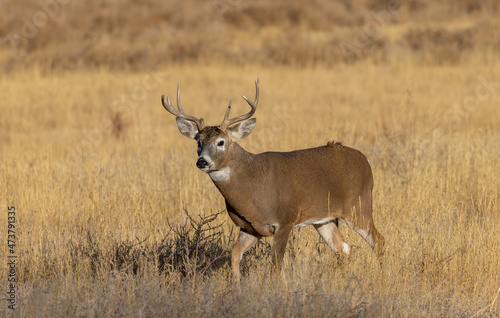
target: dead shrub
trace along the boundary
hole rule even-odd
[[[228,262],[230,258],[230,251],[224,248],[225,244],[223,233],[223,223],[215,222],[222,212],[208,216],[195,218],[191,217],[185,209],[184,211],[187,217],[185,224],[179,225],[170,225],[170,234],[162,240],[157,250],[158,256],[159,270],[169,272],[175,271],[186,277],[192,277],[196,275],[202,275],[219,268]]]
[[[158,269],[168,274],[173,273],[177,273],[187,278],[207,275],[227,265],[230,265],[231,257],[231,249],[234,244],[234,236],[232,232],[228,235],[223,233],[223,226],[224,222],[220,222],[217,218],[226,211],[224,211],[204,217],[193,218],[185,209],[187,218],[185,223],[180,225],[170,225],[170,232],[162,241],[157,249],[158,261]],[[270,259],[271,251],[271,244],[264,240],[259,240],[256,244],[249,249],[243,256],[241,263],[241,271],[243,275],[249,272],[250,269],[258,264],[263,260]]]
[[[142,245],[147,239],[135,242],[129,239],[122,241],[113,240],[107,249],[103,249],[103,238],[100,233],[87,230],[84,240],[76,244],[71,241],[69,244],[70,256],[70,264],[74,272],[77,274],[82,267],[82,261],[87,270],[93,277],[98,277],[104,273],[111,271],[138,275],[142,264],[143,265],[150,260],[152,260],[151,249],[147,246]]]

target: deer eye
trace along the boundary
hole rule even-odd
[[[224,146],[224,140],[222,140],[218,142],[217,146],[220,147]]]

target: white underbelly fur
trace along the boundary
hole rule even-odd
[[[337,218],[328,217],[330,218],[314,219],[308,220],[302,223],[295,225],[295,227],[303,227],[311,225],[318,225],[325,224],[332,221],[336,219]]]

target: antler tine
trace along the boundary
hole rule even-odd
[[[222,122],[220,126],[221,128],[222,126],[228,119],[231,108],[231,106],[232,100],[230,100],[229,104],[226,111]]]
[[[180,96],[180,82],[178,82],[177,93],[177,107],[179,110],[180,111],[184,113],[184,112],[181,105]]]
[[[256,90],[256,94],[254,102],[253,102],[246,97],[247,96],[242,95],[242,96],[252,108],[254,111],[254,113],[256,109],[258,104],[259,94],[259,78],[257,78],[257,79],[255,82]]]
[[[199,118],[185,114],[182,108],[180,101],[180,83],[178,83],[177,94],[177,106],[178,110],[175,109],[172,105],[169,95],[167,95],[167,102],[165,102],[163,94],[161,98],[164,108],[169,112],[175,116],[181,118],[194,122],[197,126],[199,131],[203,129],[205,127],[203,118]]]
[[[245,99],[250,106],[251,107],[251,111],[246,114],[235,117],[231,119],[228,119],[228,117],[230,110],[231,105],[229,105],[225,115],[223,121],[220,126],[220,129],[224,130],[228,127],[234,124],[247,119],[251,117],[255,112],[257,108],[258,104],[259,94],[259,79],[257,78],[255,82],[256,90],[255,100],[253,102],[249,99],[246,96],[242,95],[243,99]]]

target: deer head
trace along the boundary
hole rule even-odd
[[[177,110],[173,107],[169,96],[168,95],[166,103],[162,94],[162,104],[167,111],[176,116],[177,125],[181,134],[197,141],[198,147],[197,151],[198,155],[196,166],[201,170],[208,173],[212,173],[224,169],[228,161],[235,142],[249,135],[253,129],[256,123],[256,118],[249,119],[255,112],[257,108],[259,96],[259,80],[255,81],[256,90],[256,94],[254,102],[244,96],[242,96],[251,108],[249,113],[232,118],[229,118],[231,107],[231,102],[229,103],[222,122],[219,126],[205,126],[203,118],[199,118],[185,114],[182,108],[180,100],[180,83],[177,89]]]

